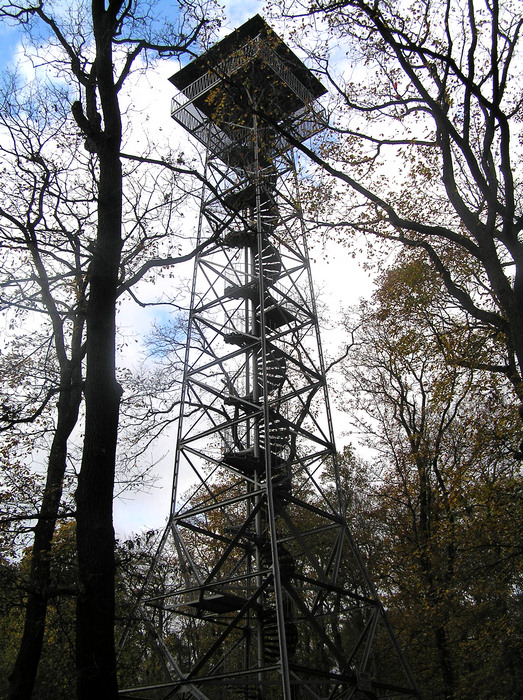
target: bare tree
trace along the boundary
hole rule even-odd
[[[326,137],[318,150],[301,147],[327,176],[315,188],[310,210],[321,219],[322,202],[331,210],[334,199],[339,216],[328,220],[335,237],[352,242],[358,233],[422,251],[438,274],[467,323],[479,323],[489,338],[496,337],[505,360],[488,368],[508,377],[519,399],[523,402],[523,266],[520,127],[523,105],[519,72],[522,21],[519,5],[511,1],[454,3],[450,0],[421,0],[405,6],[389,1],[350,0],[339,2],[289,3],[283,14],[322,27],[321,41],[310,48],[310,57],[329,86],[335,103]],[[310,46],[310,33],[302,36],[296,28],[295,40]]]
[[[82,391],[85,404],[85,430],[76,497],[79,592],[77,602],[78,697],[116,697],[117,689],[114,643],[114,537],[112,510],[119,414],[122,389],[116,377],[116,300],[152,269],[177,262],[181,257],[158,255],[149,226],[137,225],[134,238],[129,235],[125,207],[133,198],[124,196],[124,170],[121,157],[123,118],[120,95],[124,83],[139,60],[146,65],[151,55],[176,56],[186,52],[207,23],[202,10],[195,6],[178,8],[175,22],[158,23],[153,3],[94,2],[55,9],[50,3],[2,4],[1,16],[19,23],[35,56],[41,51],[49,73],[53,72],[63,92],[54,106],[60,111],[62,97],[70,103],[73,90],[78,92],[70,110],[76,124],[75,147],[69,151],[68,176],[59,183],[71,182],[79,158],[87,163],[82,176],[88,180],[82,216],[77,203],[60,190],[50,164],[54,160],[34,147],[22,153],[13,145],[13,162],[22,164],[32,185],[30,192],[31,207],[23,213],[9,205],[1,210],[3,226],[17,241],[17,246],[30,251],[32,269],[24,285],[19,276],[11,282],[21,290],[30,287],[33,300],[26,303],[28,314],[45,310],[52,323],[52,334],[59,370],[40,406],[22,416],[8,411],[4,417],[8,425],[32,420],[54,396],[59,396],[57,433],[55,472],[49,472],[47,499],[42,505],[37,527],[42,530],[42,542],[33,548],[35,614],[31,613],[10,688],[12,698],[29,697],[36,670],[45,615],[45,561],[36,561],[48,552],[59,507],[68,436],[76,421]],[[176,203],[163,191],[156,193],[175,211]],[[173,166],[166,154],[165,166],[170,174],[187,168]],[[68,243],[67,254],[62,256],[56,232]],[[71,144],[61,132],[59,146],[70,149]],[[74,300],[63,298],[68,285]],[[135,155],[130,169],[136,169],[138,159]],[[80,157],[78,135],[84,148]],[[148,208],[150,218],[157,201]]]
[[[0,305],[12,317],[15,333],[22,336],[18,344],[3,360],[18,377],[11,377],[10,386],[19,388],[16,396],[5,397],[1,419],[3,432],[48,419],[49,408],[56,403],[56,421],[53,426],[47,462],[46,480],[39,507],[26,514],[27,519],[35,518],[33,549],[29,579],[24,632],[12,678],[13,697],[30,697],[43,639],[50,578],[50,550],[61,503],[66,466],[68,440],[77,422],[82,394],[82,363],[84,352],[84,332],[87,257],[82,252],[81,235],[88,225],[93,202],[82,187],[77,187],[79,138],[73,136],[65,159],[57,155],[50,159],[49,152],[58,139],[63,140],[68,127],[66,115],[61,111],[50,110],[49,102],[60,97],[37,89],[24,90],[12,75],[3,91],[1,119],[4,135],[1,148],[4,162],[4,188],[0,210],[1,241],[6,265],[2,277]],[[51,430],[47,420],[33,432]],[[26,322],[30,333],[19,328]],[[38,363],[37,377],[31,367]],[[26,380],[26,391],[20,390]]]

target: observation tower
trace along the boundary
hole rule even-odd
[[[308,230],[300,205],[299,181],[292,148],[325,129],[326,117],[317,101],[326,89],[258,15],[170,78],[180,92],[173,98],[172,115],[206,151],[206,183],[201,200],[198,255],[194,269],[170,517],[134,614],[150,669],[150,650],[158,652],[157,675],[136,668],[137,686],[121,691],[125,698],[219,700],[322,700],[415,697],[415,685],[348,528],[337,462],[307,245]]]

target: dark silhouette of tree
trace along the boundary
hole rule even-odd
[[[122,155],[123,114],[120,99],[121,88],[138,62],[146,66],[153,56],[178,56],[188,50],[207,22],[197,6],[179,7],[175,18],[160,24],[152,3],[94,2],[65,10],[45,3],[21,4],[2,3],[0,14],[5,21],[16,22],[25,33],[25,39],[55,77],[54,100],[45,105],[46,125],[54,134],[39,132],[35,115],[18,110],[18,125],[27,117],[27,127],[12,138],[11,166],[22,165],[22,173],[16,173],[9,193],[20,203],[23,187],[27,188],[26,211],[6,201],[1,213],[3,232],[16,240],[11,249],[30,251],[30,269],[7,282],[8,298],[13,302],[13,290],[31,289],[24,313],[45,312],[52,328],[50,336],[55,356],[52,377],[47,376],[33,402],[21,414],[8,405],[2,416],[7,427],[33,421],[58,397],[57,418],[48,464],[48,480],[37,520],[25,630],[11,682],[11,698],[30,697],[43,638],[51,541],[61,498],[68,439],[77,420],[80,401],[83,395],[85,411],[84,441],[75,497],[76,503],[79,593],[77,597],[76,634],[78,697],[116,697],[117,690],[114,639],[114,537],[112,507],[119,416],[122,389],[115,375],[116,300],[152,269],[177,262],[185,256],[158,255],[148,226],[137,224],[138,235],[132,239],[123,225],[124,209],[129,200],[124,197]],[[77,158],[85,164],[83,200],[72,186]],[[69,149],[56,170],[46,146],[51,137],[59,148]],[[64,100],[70,105],[76,127],[73,131],[63,112]],[[176,208],[171,187],[160,193],[173,212]],[[188,168],[172,164],[167,153],[164,165],[171,174]],[[62,114],[62,132],[53,111]],[[141,159],[131,154],[133,169]],[[62,177],[69,167],[70,179]],[[160,165],[157,159],[149,168]]]
[[[519,4],[509,0],[486,5],[473,1],[460,5],[448,0],[426,0],[403,6],[383,1],[351,0],[339,2],[290,3],[274,13],[299,19],[306,29],[317,20],[324,33],[304,32],[303,36],[297,23],[293,39],[306,49],[333,96],[330,124],[319,149],[301,148],[325,172],[325,179],[313,186],[310,213],[322,220],[322,208],[330,213],[324,220],[336,238],[353,243],[362,232],[369,247],[373,236],[389,243],[389,252],[403,246],[421,251],[437,273],[468,324],[477,326],[488,343],[495,337],[503,360],[485,367],[508,378],[521,402],[523,398],[523,256],[519,133],[523,106],[519,73],[522,22]]]
[[[12,435],[14,428],[26,434],[20,440],[28,441],[27,426],[31,426],[34,441],[48,432],[51,436],[47,462],[46,480],[39,507],[35,506],[25,513],[26,522],[34,518],[33,554],[28,579],[25,628],[12,678],[14,697],[30,697],[32,690],[43,640],[51,573],[51,544],[61,504],[66,470],[68,440],[77,422],[82,396],[87,257],[82,251],[81,235],[88,226],[95,198],[82,187],[75,185],[84,164],[78,137],[69,138],[66,158],[48,152],[64,141],[69,124],[67,116],[59,106],[59,94],[33,88],[24,90],[13,75],[4,87],[1,122],[7,135],[3,140],[4,186],[0,210],[1,236],[5,266],[1,279],[1,307],[11,317],[14,330],[10,350],[3,358],[4,383],[12,391],[3,401],[2,431]],[[49,413],[56,402],[56,419],[52,427]]]

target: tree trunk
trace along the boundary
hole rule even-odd
[[[523,307],[523,259],[521,262],[517,261],[514,283],[514,290],[512,307],[509,311],[509,316],[511,335],[511,340],[518,363],[518,370],[517,375],[513,381],[519,400],[523,405],[523,383],[521,379],[523,376],[523,315],[522,311]]]
[[[117,698],[116,661],[114,638],[114,607],[115,541],[112,517],[112,508],[119,407],[121,392],[115,373],[115,304],[121,249],[122,170],[118,152],[108,148],[100,153],[100,173],[98,211],[98,238],[89,274],[90,292],[87,311],[87,357],[85,391],[86,419],[82,462],[76,495],[77,513],[77,540],[80,589],[77,602],[77,647],[78,699]]]
[[[447,572],[441,567],[441,563],[435,568],[433,551],[431,514],[433,497],[430,479],[428,459],[417,456],[416,460],[419,482],[419,560],[424,579],[427,599],[433,612],[434,621],[438,620],[433,629],[433,635],[441,674],[442,692],[444,700],[454,700],[456,684],[445,627],[448,617],[448,612],[445,601],[441,597],[440,591],[442,586],[451,587],[451,580],[446,580]],[[414,455],[420,448],[419,443],[411,443]]]
[[[116,700],[118,696],[114,632],[115,610],[115,539],[113,525],[113,495],[121,388],[117,382],[115,369],[116,301],[122,242],[122,172],[120,153],[122,127],[117,87],[114,82],[112,44],[117,27],[117,16],[122,3],[118,0],[92,0],[93,29],[96,47],[96,80],[103,120],[98,117],[93,94],[87,94],[87,118],[89,122],[86,134],[98,156],[99,171],[97,236],[94,253],[89,271],[89,297],[87,305],[87,346],[85,396],[86,416],[82,461],[76,494],[77,514],[77,545],[79,580],[76,622],[76,656],[78,700],[100,698]]]
[[[9,700],[30,700],[32,693],[42,649],[51,576],[51,547],[63,490],[63,481],[66,467],[67,445],[69,437],[77,422],[82,390],[80,383],[81,371],[79,365],[74,369],[69,364],[61,373],[61,387],[58,403],[57,424],[49,455],[46,482],[38,520],[34,529],[34,540],[33,547],[23,634],[12,674],[10,678]]]

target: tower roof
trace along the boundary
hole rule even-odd
[[[316,77],[272,29],[261,16],[257,14],[213,46],[206,52],[192,61],[168,79],[178,88],[182,91],[211,69],[217,66],[249,41],[257,37],[266,39],[271,48],[282,61],[299,80],[315,99],[327,93],[326,89]]]

